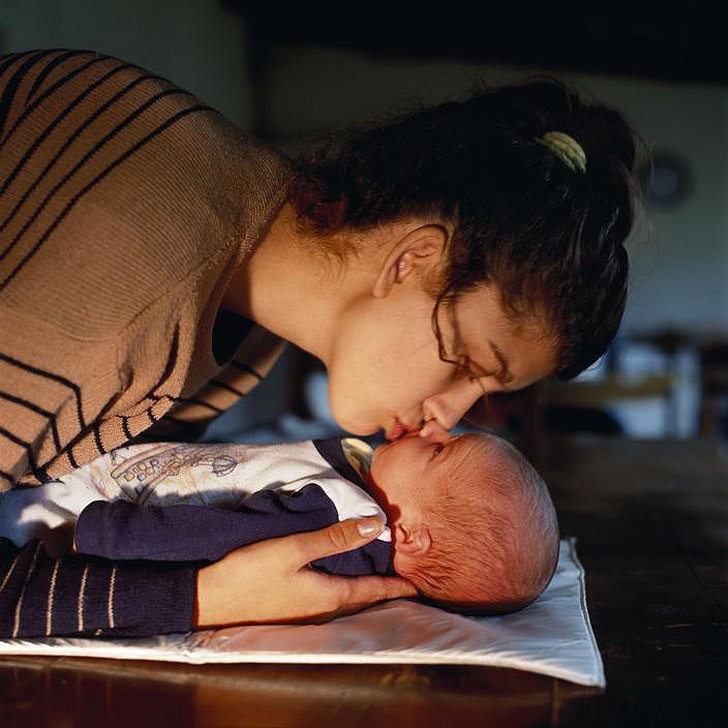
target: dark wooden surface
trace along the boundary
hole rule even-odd
[[[0,725],[4,728],[51,726],[197,727],[240,726],[458,726],[718,726],[725,725],[728,706],[727,598],[728,587],[728,457],[709,442],[643,442],[597,439],[544,445],[537,462],[552,488],[564,535],[576,536],[578,552],[586,568],[589,611],[605,664],[608,686],[604,691],[528,673],[494,668],[403,666],[205,666],[70,658],[0,658]]]
[[[570,706],[568,725],[717,726],[728,722],[726,691],[728,687],[728,452],[711,442],[594,440],[580,444],[568,441],[542,452],[541,469],[552,488],[563,531],[577,536],[577,550],[585,566],[588,604],[593,626],[605,665],[607,688],[603,695]]]

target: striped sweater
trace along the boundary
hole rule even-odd
[[[37,484],[58,477],[108,451],[140,438],[186,439],[244,395],[267,373],[280,352],[283,343],[268,331],[220,310],[222,296],[234,271],[254,247],[283,202],[292,168],[284,156],[251,138],[198,99],[165,80],[121,60],[89,51],[41,50],[0,57],[0,490]],[[19,553],[8,541],[0,541],[0,634],[143,634],[189,627],[194,600],[192,570],[188,567],[49,558],[33,543]],[[103,598],[83,601],[90,580],[103,580]]]

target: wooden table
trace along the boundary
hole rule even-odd
[[[728,687],[728,457],[709,442],[642,442],[602,439],[570,440],[544,447],[538,464],[552,487],[564,535],[576,535],[578,551],[586,569],[589,610],[605,664],[608,686],[604,691],[515,670],[488,668],[406,666],[205,666],[66,658],[0,658],[0,726],[10,728],[52,726],[144,728],[148,726],[198,727],[247,726],[418,726],[658,726],[725,725]]]

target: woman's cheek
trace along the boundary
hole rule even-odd
[[[329,386],[329,405],[333,418],[342,429],[355,435],[364,436],[374,434],[379,430],[382,425],[372,414],[369,410],[367,399],[362,398],[362,388],[340,388],[333,381]]]

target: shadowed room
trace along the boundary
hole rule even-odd
[[[368,5],[324,11],[257,5],[236,0],[111,0],[0,0],[0,54],[43,48],[76,48],[103,52],[146,68],[196,95],[240,127],[293,158],[338,130],[430,104],[459,100],[481,86],[503,84],[542,74],[558,76],[585,95],[620,110],[641,140],[635,172],[636,220],[628,241],[629,281],[625,314],[616,337],[600,360],[571,380],[544,379],[520,391],[480,398],[453,430],[457,434],[492,432],[509,441],[533,463],[550,489],[563,538],[576,545],[585,593],[586,628],[592,631],[604,680],[591,685],[507,664],[420,664],[416,662],[305,664],[305,660],[226,665],[155,663],[126,656],[115,660],[73,653],[0,653],[0,721],[7,726],[126,724],[131,720],[186,726],[259,725],[367,725],[377,723],[536,726],[713,725],[727,675],[728,505],[728,74],[718,2],[691,2],[530,5],[511,8],[452,4],[434,11],[384,12]],[[208,425],[202,443],[269,444],[350,435],[335,420],[329,405],[326,368],[313,356],[290,344],[262,382]],[[380,433],[363,438],[374,448],[385,440]]]

